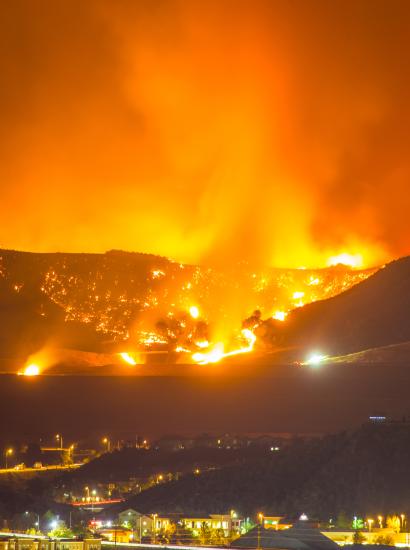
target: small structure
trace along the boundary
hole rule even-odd
[[[134,535],[132,529],[126,527],[120,526],[114,526],[110,527],[105,527],[98,530],[98,535],[102,537],[102,538],[111,542],[118,543],[128,543],[133,541]],[[68,549],[60,549],[63,550],[70,550]]]

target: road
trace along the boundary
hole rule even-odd
[[[49,471],[68,470],[74,469],[78,468],[82,466],[82,464],[72,464],[70,465],[57,465],[43,466],[40,468],[29,468],[17,469],[13,467],[11,468],[0,468],[0,474],[14,474],[33,473]]]

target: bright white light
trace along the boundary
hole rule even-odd
[[[197,306],[191,306],[189,309],[190,314],[193,319],[197,319],[198,318],[200,314],[199,309]]]
[[[324,362],[328,357],[327,355],[319,354],[321,353],[313,352],[307,359],[303,364],[306,365],[317,366]]]
[[[55,520],[54,520],[50,523],[50,527],[53,531],[54,530],[57,528],[58,524],[59,523]]]
[[[333,256],[328,259],[327,264],[329,267],[339,265],[345,265],[354,268],[360,268],[363,264],[363,258],[361,254],[351,254],[344,252],[338,255]]]
[[[24,370],[23,372],[19,372],[18,374],[21,374],[25,376],[38,376],[40,373],[40,367],[36,364],[33,363],[33,364],[28,365]]]
[[[285,321],[287,314],[285,311],[277,311],[273,314],[272,318],[279,321]]]
[[[308,516],[304,513],[302,514],[301,515],[299,519],[301,521],[306,521],[308,520]]]

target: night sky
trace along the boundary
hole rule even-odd
[[[1,246],[34,251],[104,251],[111,248],[158,253],[183,261],[202,262],[247,259],[280,266],[325,265],[327,256],[345,251],[362,254],[366,266],[409,253],[409,127],[410,3],[406,0],[325,0],[271,1],[83,0],[16,0],[0,5],[0,188]]]

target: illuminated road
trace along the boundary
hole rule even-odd
[[[222,549],[225,547],[219,547],[215,546],[209,547],[197,545],[197,546],[174,545],[170,544],[162,545],[164,544],[133,543],[129,542],[127,543],[123,543],[107,541],[102,540],[101,543],[102,545],[111,546],[117,546],[135,548],[155,548],[164,550],[168,549],[189,550],[199,550],[197,549],[206,550],[215,550]]]
[[[4,468],[0,469],[0,474],[14,474],[33,473],[49,471],[62,471],[67,470],[76,469],[82,466],[82,464],[73,464],[69,465],[59,465],[43,466],[40,468],[24,468],[20,469],[12,468]]]

